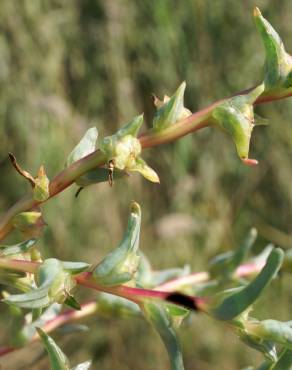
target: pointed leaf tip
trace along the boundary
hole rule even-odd
[[[133,280],[138,269],[140,258],[138,253],[141,219],[141,213],[140,206],[135,201],[131,205],[130,215],[128,221],[127,229],[122,240],[116,249],[111,252],[98,264],[93,272],[93,277],[98,283],[109,286],[115,286]]]
[[[188,109],[184,107],[184,94],[186,86],[186,82],[184,80],[177,89],[176,91],[171,97],[165,96],[162,102],[154,95],[154,105],[156,106],[157,110],[154,117],[153,122],[153,129],[157,132],[161,131],[165,129],[174,124],[180,120],[187,117],[192,113]]]
[[[96,127],[90,127],[86,132],[80,141],[75,147],[69,155],[66,162],[65,167],[67,167],[78,160],[86,156],[95,151],[96,147],[96,143],[98,136],[98,131]]]
[[[265,93],[272,91],[274,96],[282,96],[288,93],[286,91],[292,87],[292,60],[290,55],[286,51],[281,38],[277,32],[269,22],[262,15],[259,9],[255,7],[254,14],[255,23],[264,45],[266,55],[264,68],[265,72],[264,80],[265,84]]]
[[[44,331],[40,328],[36,326],[36,330],[39,335],[48,354],[50,361],[51,369],[54,370],[69,370],[70,366],[69,361],[67,357],[62,351],[53,339]]]
[[[256,17],[261,16],[261,12],[259,8],[258,7],[254,7],[253,12],[254,17]]]
[[[131,207],[131,212],[140,216],[141,216],[141,208],[139,204],[137,202],[133,201],[132,200]]]

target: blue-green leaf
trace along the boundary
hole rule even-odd
[[[36,238],[32,238],[18,244],[10,246],[0,246],[0,256],[8,256],[20,254],[28,252],[30,248],[34,246],[37,240]]]
[[[153,129],[156,131],[160,131],[166,128],[180,120],[190,115],[192,113],[184,107],[184,95],[186,84],[184,81],[179,87],[172,97],[165,97],[163,102],[159,101],[155,96],[154,104],[158,107],[154,117],[153,124]]]
[[[168,352],[172,370],[184,370],[183,360],[181,350],[176,333],[173,327],[172,322],[171,316],[169,312],[167,312],[166,308],[161,305],[154,303],[144,303],[141,307],[144,314],[146,318],[153,326],[157,331],[161,338]]]
[[[271,367],[271,370],[292,370],[292,350],[288,349],[287,350],[283,350],[279,357],[278,361]]]
[[[251,135],[254,126],[254,121],[253,102],[264,92],[264,83],[247,93],[242,95],[238,95],[225,100],[212,111],[213,126],[218,128],[230,136],[234,143],[239,157],[247,163],[251,163],[252,160],[248,160]]]
[[[247,334],[247,333],[243,331],[239,332],[239,338],[246,344],[250,347],[258,351],[262,352],[269,361],[273,361],[273,362],[277,361],[277,354],[275,345],[273,341],[265,340],[256,336]]]
[[[273,342],[280,344],[289,349],[292,349],[292,328],[287,323],[269,319],[261,321],[255,320],[248,321],[244,324],[246,331],[252,335],[256,336],[263,340],[275,341]]]
[[[91,267],[91,264],[90,264],[83,262],[77,262],[61,261],[62,265],[65,271],[69,272],[72,275],[78,274],[87,270]]]
[[[13,320],[12,325],[10,329],[10,342],[13,347],[22,347],[32,339],[36,332],[36,327],[42,326],[48,321],[53,319],[60,313],[61,309],[61,305],[55,303],[46,309],[35,321],[31,312],[23,316],[23,312],[20,308],[13,306],[10,307],[13,308]]]
[[[46,349],[49,356],[51,368],[53,370],[70,370],[70,366],[68,358],[66,356],[59,347],[54,340],[41,329],[37,327],[36,329]]]
[[[273,90],[285,91],[285,89],[292,87],[292,58],[286,51],[283,42],[278,34],[272,26],[262,15],[259,9],[255,7],[254,12],[255,22],[264,44],[266,54],[265,67],[265,73],[264,82],[266,91]]]
[[[223,300],[221,304],[211,311],[217,319],[222,320],[231,320],[238,316],[249,308],[258,298],[264,289],[271,281],[274,277],[280,268],[283,262],[284,254],[282,250],[276,247],[270,254],[264,267],[254,280],[250,282],[247,286]]]
[[[97,127],[93,127],[89,129],[88,129],[85,134],[81,140],[69,155],[66,162],[66,167],[70,165],[76,161],[82,158],[95,151],[96,147],[96,143],[98,136],[98,132],[96,128]]]
[[[141,212],[140,207],[137,203],[133,202],[131,206],[131,211],[126,232],[121,242],[117,248],[106,256],[97,266],[93,272],[93,278],[99,283],[105,285],[118,285],[126,282],[132,280],[138,268],[140,258],[138,254],[139,241],[141,218]]]
[[[256,229],[252,228],[243,242],[238,249],[234,251],[230,251],[219,255],[210,261],[210,272],[212,276],[219,276],[219,278],[229,278],[235,271],[239,265],[243,263],[247,256],[256,239],[257,235]]]
[[[70,275],[64,268],[62,262],[54,258],[51,258],[44,261],[35,274],[35,277],[38,287],[29,291],[29,292],[22,294],[11,295],[3,301],[9,304],[13,304],[23,308],[33,308],[33,309],[45,307],[54,302],[63,303],[68,296],[70,291],[74,286],[74,282]]]

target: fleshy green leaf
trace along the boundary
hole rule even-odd
[[[139,141],[136,137],[140,128],[143,123],[143,115],[141,115],[136,117],[118,130],[114,135],[108,136],[103,139],[100,145],[100,150],[107,155],[109,160],[116,158],[120,154],[117,151],[117,146],[120,141],[125,148],[120,148],[120,150],[126,157],[126,153],[129,149],[134,150],[134,153],[138,152],[138,155],[141,151],[141,145],[139,148]],[[120,170],[124,168],[120,168],[117,166]]]
[[[70,370],[70,366],[68,358],[66,356],[59,347],[54,340],[41,329],[40,328],[36,328],[37,331],[46,349],[49,356],[51,368],[53,370]]]
[[[166,128],[180,120],[189,116],[192,113],[184,107],[184,95],[186,84],[184,81],[179,87],[172,97],[170,98],[166,96],[163,102],[159,101],[160,100],[155,97],[154,103],[157,107],[157,111],[155,114],[153,122],[153,127],[155,131],[160,131]]]
[[[33,196],[33,198],[37,201],[42,202],[48,199],[49,197],[49,180],[47,176],[45,171],[44,166],[41,166],[39,170],[38,174],[34,181]]]
[[[104,138],[100,145],[100,150],[107,156],[107,161],[113,164],[114,169],[129,171],[136,171],[141,173],[144,177],[153,182],[159,182],[159,178],[153,169],[150,168],[140,156],[142,149],[140,142],[136,137],[143,122],[143,116],[141,115],[137,117],[117,131],[114,135]]]
[[[247,286],[223,300],[221,304],[211,311],[217,319],[222,320],[231,320],[238,316],[248,309],[258,298],[264,289],[271,281],[280,268],[283,262],[284,254],[282,250],[276,247],[270,254],[264,267],[254,280],[250,282]]]
[[[30,248],[34,246],[37,240],[38,239],[33,238],[17,244],[10,246],[0,246],[0,256],[8,256],[20,254],[28,252],[30,249]]]
[[[36,327],[42,326],[48,321],[53,319],[60,313],[61,309],[61,305],[57,304],[53,304],[45,310],[42,314],[38,319],[34,320],[31,313],[29,313],[24,316],[22,311],[19,307],[11,306],[9,307],[14,310],[12,326],[10,329],[10,342],[12,346],[17,347],[21,347],[30,342],[36,332]]]
[[[26,212],[22,212],[13,217],[12,222],[14,227],[23,233],[24,236],[28,238],[38,237],[40,234],[42,230],[45,225],[41,212],[35,211],[30,211]]]
[[[287,323],[269,319],[270,320],[256,321],[258,320],[247,321],[245,324],[245,328],[247,332],[263,340],[267,340],[276,342],[276,343],[280,344],[289,349],[292,349],[292,328]]]
[[[105,285],[118,285],[126,282],[132,280],[138,268],[140,258],[137,252],[138,251],[141,219],[141,212],[140,207],[137,203],[133,202],[131,206],[131,211],[126,232],[121,242],[117,248],[106,256],[97,266],[94,271],[93,274],[94,279],[99,283]]]
[[[90,264],[83,262],[75,262],[61,261],[62,265],[65,271],[69,272],[72,275],[78,274],[87,270],[91,267],[91,264]]]
[[[271,370],[291,370],[292,368],[292,351],[288,349],[289,350],[283,350],[279,357],[279,359],[271,368]]]
[[[141,157],[137,157],[135,163],[131,168],[131,171],[138,172],[144,177],[148,180],[155,183],[159,183],[160,181],[158,176],[156,172],[150,167],[147,164]]]
[[[26,293],[22,294],[11,295],[3,301],[9,304],[13,304],[19,307],[26,308],[33,308],[33,309],[45,307],[54,302],[63,303],[69,295],[70,291],[74,286],[74,282],[69,273],[64,270],[62,262],[54,258],[51,258],[44,261],[35,274],[35,278],[37,282],[38,287]]]
[[[88,129],[85,134],[81,140],[69,155],[66,162],[65,166],[67,167],[76,161],[86,156],[95,151],[96,147],[96,143],[98,136],[98,132],[96,128],[97,127],[93,127],[89,129]]]
[[[247,256],[256,239],[257,233],[256,229],[252,228],[243,242],[237,250],[228,252],[217,256],[212,260],[210,262],[210,272],[212,276],[218,276],[221,278],[229,278],[235,271],[239,265],[243,263]]]
[[[246,162],[244,163],[254,163],[248,159],[251,134],[254,126],[254,119],[253,104],[257,97],[261,95],[264,90],[264,84],[258,86],[247,94],[235,96],[225,100],[213,110],[212,114],[213,122],[213,126],[220,129],[231,137],[236,147],[237,152],[240,158]]]
[[[183,360],[181,350],[176,333],[173,327],[171,315],[164,306],[154,303],[144,303],[141,307],[144,314],[146,318],[153,326],[157,331],[161,338],[168,352],[172,370],[184,370]]]
[[[292,87],[292,58],[285,50],[283,42],[278,34],[272,26],[262,15],[259,9],[255,7],[254,14],[255,22],[264,44],[266,54],[265,67],[265,73],[264,82],[266,91],[273,90],[283,90]]]
[[[240,332],[242,333],[239,333],[239,338],[246,344],[250,347],[253,348],[258,351],[262,352],[269,361],[273,361],[273,362],[277,361],[277,355],[276,348],[274,342],[270,341],[264,340],[261,338],[251,335],[248,334],[244,332]]]

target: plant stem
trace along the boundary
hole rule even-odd
[[[144,149],[167,143],[178,139],[183,136],[197,131],[210,125],[209,119],[211,111],[225,99],[222,99],[201,110],[194,113],[188,117],[174,124],[160,133],[156,133],[152,130],[144,134],[139,137],[143,149]],[[71,185],[81,175],[94,168],[105,164],[106,160],[105,155],[99,150],[96,151],[77,161],[63,170],[52,179],[49,186],[50,198],[56,195]],[[3,240],[13,228],[13,217],[19,213],[29,210],[42,204],[34,199],[30,194],[21,199],[4,214],[0,220],[0,240]],[[292,92],[288,88],[287,92],[278,95],[274,94],[266,95],[264,94],[258,98],[255,104],[260,104],[277,100],[292,96]],[[233,96],[246,94],[254,88],[252,88],[239,92],[233,95]]]
[[[90,301],[81,305],[81,310],[77,311],[72,309],[73,310],[67,310],[52,319],[47,321],[42,328],[46,333],[50,332],[59,327],[65,324],[85,317],[95,313],[97,309],[98,304],[94,301]],[[21,349],[7,346],[2,346],[4,347],[0,347],[0,357],[5,355],[16,350]],[[36,333],[32,338],[30,343],[36,342],[35,341],[39,340],[39,337]]]
[[[197,272],[184,276],[173,279],[162,284],[155,288],[160,290],[167,291],[173,291],[178,290],[188,285],[193,285],[206,282],[210,280],[210,273],[203,271],[205,272]],[[244,264],[238,267],[234,274],[236,278],[242,277],[246,277],[254,275],[262,270],[266,262],[260,262],[258,263],[250,263]]]
[[[199,272],[171,280],[153,289],[148,289],[132,287],[124,285],[112,286],[106,286],[98,284],[92,277],[92,272],[84,272],[74,276],[74,278],[77,284],[102,292],[122,297],[132,301],[138,304],[146,298],[153,299],[158,299],[171,302],[171,297],[170,292],[176,292],[183,287],[187,285],[196,284],[208,281],[210,278],[209,272]],[[0,267],[13,270],[24,272],[34,273],[41,264],[42,263],[37,262],[0,258]],[[240,277],[245,277],[256,274],[258,272],[263,268],[265,262],[261,262],[259,263],[250,263],[239,266],[235,273],[235,276]],[[199,297],[192,297],[186,296],[188,299],[193,300],[194,306],[198,309],[203,311],[206,303],[205,300]]]

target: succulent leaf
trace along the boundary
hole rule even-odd
[[[95,151],[96,147],[96,143],[98,136],[98,132],[96,128],[97,127],[93,127],[89,129],[88,129],[85,134],[80,141],[69,155],[66,162],[65,167],[67,167],[76,161],[86,156]]]
[[[144,303],[141,308],[146,318],[150,323],[156,330],[161,338],[167,350],[171,365],[171,370],[184,370],[183,360],[181,350],[177,336],[173,326],[172,316],[170,312],[164,307],[160,304],[152,303]]]
[[[184,107],[184,95],[186,84],[184,81],[179,87],[172,97],[165,96],[163,102],[158,99],[158,98],[154,96],[154,104],[158,107],[154,117],[153,124],[153,129],[156,131],[161,131],[180,120],[189,116],[192,113]]]
[[[131,211],[126,232],[118,247],[110,253],[98,264],[93,273],[94,279],[99,283],[105,285],[118,285],[126,282],[132,280],[139,266],[140,257],[138,254],[139,241],[141,218],[141,212],[140,207],[137,203],[133,202],[131,206]]]
[[[251,135],[253,129],[255,125],[254,118],[253,105],[252,105],[257,98],[264,90],[264,84],[261,84],[247,94],[235,96],[225,100],[215,108],[212,113],[213,126],[218,128],[230,136],[234,143],[239,157],[247,164],[256,164],[248,158]]]
[[[38,174],[34,181],[33,196],[35,200],[41,202],[46,201],[49,197],[49,180],[47,176],[45,171],[44,166],[41,166],[39,170]]]
[[[211,311],[217,319],[222,320],[231,320],[248,310],[251,305],[257,300],[264,289],[271,281],[275,275],[279,270],[283,262],[284,254],[282,250],[276,247],[270,254],[264,267],[261,272],[257,275],[255,279],[250,282],[247,286],[241,289],[230,296],[223,300],[224,301]]]
[[[272,26],[262,15],[259,9],[255,7],[254,12],[254,17],[257,28],[262,38],[264,45],[266,54],[265,67],[265,75],[264,79],[265,87],[265,91],[274,90],[284,91],[288,88],[292,88],[292,58],[286,51],[283,42],[278,34]]]

